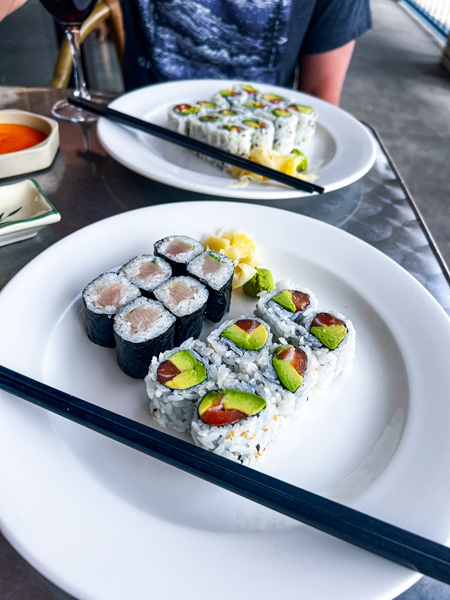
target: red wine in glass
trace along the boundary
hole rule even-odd
[[[82,23],[93,10],[98,0],[39,0],[45,8],[64,28],[67,39],[68,38],[73,60],[73,70],[75,86],[73,93],[75,97],[91,100],[91,97],[87,89],[83,73],[80,50],[80,28]],[[55,103],[52,109],[52,114],[60,119],[73,122],[84,122],[93,121],[97,119],[93,114],[70,105],[67,100],[62,100]]]
[[[81,25],[83,21],[87,18],[94,8],[97,0],[41,0],[41,3],[52,16],[60,23],[64,26],[69,25]]]

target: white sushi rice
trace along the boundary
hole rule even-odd
[[[267,322],[276,336],[285,338],[289,340],[298,340],[299,337],[306,335],[306,331],[302,323],[303,312],[291,313],[276,302],[272,300],[274,296],[286,290],[293,291],[298,291],[307,294],[310,299],[310,303],[307,309],[315,311],[318,305],[317,299],[311,290],[305,287],[302,287],[288,279],[276,281],[274,289],[268,292],[264,291],[258,294],[259,298],[255,308],[255,315]]]
[[[154,290],[154,294],[157,299],[162,302],[165,307],[177,317],[181,317],[195,312],[205,305],[207,301],[209,293],[204,285],[192,277],[181,276],[170,279]],[[177,301],[172,294],[173,287],[180,283],[184,284],[188,290],[190,295],[184,299]]]
[[[191,434],[196,445],[222,456],[241,463],[247,466],[253,466],[263,455],[268,445],[275,439],[280,427],[280,423],[275,407],[269,399],[265,408],[260,411],[257,415],[251,416],[233,425],[213,426],[204,423],[198,415],[198,410],[194,411],[194,416],[191,427]],[[226,387],[230,389],[235,389],[247,392],[256,393],[251,385],[238,376],[234,374],[234,382],[230,381]]]
[[[220,366],[222,380],[227,381],[223,366],[215,364],[213,350],[199,340],[190,338],[176,348],[162,353],[157,357],[153,357],[148,374],[145,379],[147,393],[150,399],[150,411],[152,415],[161,426],[180,432],[184,432],[190,430],[196,404],[207,392],[217,387],[218,374]],[[207,372],[207,378],[202,382],[189,388],[182,390],[171,389],[157,380],[157,371],[160,364],[165,361],[170,359],[173,355],[182,350],[189,350],[194,357],[205,365]]]
[[[341,314],[331,311],[320,309],[320,311],[309,311],[304,315],[303,325],[308,333],[304,340],[311,348],[313,354],[318,362],[318,376],[317,387],[324,389],[328,387],[334,379],[341,374],[346,375],[350,373],[352,368],[356,345],[356,331],[351,321]],[[317,312],[325,312],[330,314],[343,321],[347,328],[347,333],[345,337],[335,349],[331,350],[326,347],[314,336],[310,332],[311,323]]]
[[[233,275],[234,271],[234,264],[232,260],[220,253],[212,251],[206,251],[206,252],[198,256],[189,263],[187,269],[188,273],[204,281],[214,290],[218,291],[222,289],[224,285],[228,282]],[[213,256],[212,261],[215,260],[220,267],[216,272],[205,272],[205,261],[212,260],[208,258]]]
[[[140,288],[146,291],[151,291],[160,285],[165,281],[171,277],[172,270],[169,264],[162,258],[152,255],[145,255],[145,254],[134,258],[127,263],[121,268],[126,277],[133,283]],[[152,263],[157,269],[155,272],[143,277],[141,271],[147,263]]]
[[[250,363],[259,366],[260,361],[267,355],[272,341],[272,335],[269,325],[260,318],[242,316],[238,319],[228,320],[223,323],[216,329],[211,332],[206,341],[214,350],[223,361],[227,365],[233,370],[238,373],[246,373]],[[222,332],[233,325],[238,321],[243,319],[250,319],[255,320],[264,325],[268,332],[268,337],[266,342],[260,350],[247,350],[239,348],[235,343],[227,338],[221,337]]]
[[[86,305],[87,309],[95,313],[114,315],[119,309],[138,297],[141,293],[138,287],[133,284],[123,273],[108,272],[101,275],[88,284],[83,291],[83,298]],[[117,303],[104,305],[101,301],[106,288],[114,287],[120,295]]]
[[[141,296],[120,309],[114,318],[114,330],[123,340],[135,343],[139,343],[154,339],[167,331],[175,321],[175,317],[158,302]],[[146,324],[141,326],[135,317],[141,315],[141,321]],[[126,318],[133,313],[133,320]],[[139,324],[135,325],[136,321]]]

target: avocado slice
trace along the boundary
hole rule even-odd
[[[293,313],[297,310],[292,298],[292,294],[291,290],[285,290],[273,296],[272,300],[287,310]]]
[[[171,389],[186,389],[199,384],[207,378],[206,368],[203,363],[198,360],[187,350],[181,350],[160,365],[158,369],[158,380]],[[168,376],[160,378],[160,370],[170,374]]]
[[[304,351],[291,345],[282,345],[275,349],[272,360],[272,364],[279,378],[281,384],[289,391],[294,392],[303,385],[303,375],[306,369],[307,363],[307,357]]]
[[[322,344],[331,350],[335,349],[340,344],[347,334],[347,328],[344,321],[328,313],[318,313],[312,321],[310,331]]]
[[[265,104],[261,102],[252,101],[248,101],[250,102],[243,103],[243,106],[250,109],[263,108],[265,107]]]
[[[234,324],[227,328],[221,333],[221,337],[225,337],[235,343],[237,347],[247,350],[258,350],[262,348],[268,339],[268,332],[265,326],[255,320],[248,319],[244,320],[239,320]]]
[[[213,115],[206,115],[199,117],[200,122],[201,121],[208,122],[220,122],[221,120],[221,118],[217,116]]]
[[[258,92],[257,91],[253,86],[247,84],[243,84],[242,87],[242,89],[250,95],[254,95],[253,96],[257,95]]]
[[[266,405],[265,399],[255,394],[238,390],[229,389],[225,388],[211,391],[206,394],[201,401],[198,407],[198,413],[202,421],[210,425],[221,426],[219,425],[233,424],[248,417],[258,414]]]
[[[250,127],[259,129],[263,129],[267,127],[266,124],[260,121],[251,119],[248,119],[243,121],[244,124]]]
[[[275,109],[271,112],[277,117],[289,117],[291,114],[288,110],[282,109]]]
[[[263,99],[271,103],[275,104],[280,103],[283,99],[280,95],[276,94],[264,94],[263,97]]]
[[[210,109],[214,109],[218,106],[213,102],[207,101],[200,101],[196,104],[198,104],[202,107]]]
[[[294,148],[291,152],[291,154],[294,154],[303,158],[302,162],[297,166],[297,170],[298,172],[307,170],[308,164],[308,163],[306,155],[298,149]]]
[[[225,89],[220,92],[221,97],[237,96],[240,94],[230,89]]]
[[[188,104],[180,104],[176,106],[173,109],[183,115],[195,114],[199,112],[200,108],[199,106],[192,106]]]
[[[238,115],[238,112],[232,109],[223,109],[219,111],[219,114],[227,116],[234,116]]]

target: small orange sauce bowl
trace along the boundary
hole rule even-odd
[[[53,119],[25,111],[10,109],[0,110],[0,124],[7,124],[24,125],[35,129],[42,132],[46,135],[45,139],[40,143],[20,151],[0,154],[0,179],[32,172],[44,169],[50,166],[54,159],[59,146],[59,127],[57,122]]]

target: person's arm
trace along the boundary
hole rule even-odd
[[[0,21],[9,14],[25,4],[26,0],[1,0],[0,5]]]
[[[327,101],[338,106],[340,102],[340,98],[345,78],[354,48],[355,41],[352,41],[332,51],[301,56],[299,60],[299,75],[298,88],[302,91]]]

